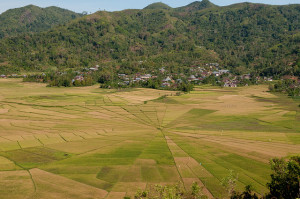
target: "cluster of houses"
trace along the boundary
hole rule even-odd
[[[20,75],[16,74],[6,75],[2,74],[1,73],[0,78],[20,78],[27,77],[27,75]]]
[[[121,84],[128,85],[131,83],[148,81],[150,79],[156,79],[159,75],[161,79],[162,77],[162,82],[161,87],[168,87],[176,85],[181,83],[185,80],[195,84],[199,83],[207,77],[213,75],[217,77],[223,75],[221,74],[230,73],[229,70],[212,70],[219,66],[219,64],[217,63],[211,63],[206,65],[209,67],[205,67],[191,66],[190,69],[190,74],[188,75],[182,73],[178,74],[174,73],[169,73],[167,69],[164,67],[159,68],[158,71],[151,71],[155,74],[145,74],[137,73],[132,75],[124,74],[118,74],[119,79],[123,81]]]
[[[223,84],[224,82],[223,87],[237,87],[237,86],[239,82],[236,80],[232,80],[228,78],[224,78],[223,82]]]
[[[207,76],[213,75],[217,77],[230,72],[229,70],[221,69],[218,68],[219,64],[217,63],[210,63],[205,65],[209,66],[209,67],[191,66],[190,68],[190,72],[196,76],[203,79],[204,78],[209,77]]]
[[[293,83],[289,85],[289,88],[293,89],[296,88],[300,88],[300,81],[299,77],[290,75],[286,75],[281,78],[284,80],[293,80]]]
[[[128,85],[131,83],[140,82],[145,82],[151,79],[155,79],[159,77],[161,80],[161,87],[168,87],[175,86],[185,81],[190,82],[194,84],[199,84],[204,80],[209,77],[215,77],[217,84],[226,87],[236,87],[246,80],[251,80],[252,82],[273,81],[272,77],[254,77],[249,74],[238,75],[233,75],[230,71],[225,69],[221,69],[218,63],[205,63],[207,64],[195,65],[190,66],[189,73],[187,74],[180,73],[180,74],[169,73],[167,69],[164,67],[159,68],[157,71],[152,71],[152,73],[138,73],[129,75],[127,74],[117,74],[120,81],[119,84]],[[72,82],[79,81],[84,81],[86,74],[90,74],[99,70],[100,66],[96,64],[96,66],[89,68],[84,69],[85,72],[74,71],[78,73],[72,80]],[[7,75],[1,74],[0,78],[19,78],[26,77],[26,75],[19,75],[15,74]],[[284,76],[283,79],[295,79],[295,76]],[[64,72],[61,72],[60,75],[64,75]],[[300,82],[300,81],[297,77],[297,81]],[[247,86],[247,82],[245,85]]]
[[[194,84],[198,84],[202,82],[206,78],[212,76],[216,77],[216,83],[225,87],[236,87],[240,84],[242,80],[251,80],[254,78],[256,82],[263,80],[264,81],[272,81],[272,77],[265,77],[262,79],[258,76],[259,77],[253,77],[249,74],[245,74],[238,76],[232,74],[229,70],[223,69],[219,69],[219,63],[208,63],[203,66],[194,66],[194,65],[190,67],[190,74],[188,75],[182,73],[176,74],[168,73],[167,69],[164,67],[159,68],[157,72],[158,75],[163,77],[161,87],[168,87],[176,85],[183,82],[184,79]],[[133,75],[122,74],[118,74],[119,79],[123,81],[121,84],[128,85],[131,83],[148,81],[150,79],[154,79],[158,77],[157,75],[137,73]],[[249,84],[245,84],[246,86]]]
[[[132,82],[132,83],[139,82],[148,81],[150,79],[154,79],[158,77],[150,74],[145,74],[137,73],[133,75],[122,74],[118,74],[119,79],[123,80],[123,84],[128,85]]]

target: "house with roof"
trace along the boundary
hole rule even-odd
[[[182,79],[177,79],[176,82],[177,83],[179,84],[183,82]]]
[[[170,83],[166,82],[163,82],[161,86],[164,87],[170,87]]]
[[[219,70],[219,74],[221,75],[227,73],[229,73],[229,70]]]
[[[164,73],[166,71],[164,67],[163,67],[158,70],[162,73]]]
[[[298,79],[298,77],[296,76],[289,75],[285,75],[281,77],[283,78],[281,79],[287,80],[288,80],[288,79],[297,81]]]
[[[188,81],[197,81],[199,79],[194,76],[196,75],[190,75],[190,78],[189,76]]]
[[[249,74],[245,74],[241,76],[241,79],[246,79],[247,80],[251,79],[251,75]]]
[[[83,81],[84,79],[84,77],[80,75],[79,76],[75,76],[74,81]]]
[[[99,69],[97,68],[92,67],[88,69],[91,71],[97,71]]]
[[[220,75],[219,71],[214,71],[211,73],[217,77]]]
[[[237,84],[233,82],[225,82],[223,86],[224,87],[237,87]]]
[[[140,78],[143,80],[147,80],[151,78],[153,76],[150,74],[144,74],[146,75],[142,75]]]
[[[161,81],[165,82],[171,82],[172,80],[168,75],[166,78]]]

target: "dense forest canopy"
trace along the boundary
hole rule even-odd
[[[53,7],[41,8],[33,5],[29,5],[24,7],[15,9],[11,9],[5,12],[0,15],[0,38],[14,36],[19,35],[25,33],[33,33],[45,31],[49,30],[57,25],[61,25],[81,16],[82,15],[68,10],[52,6]]]
[[[147,68],[157,68],[163,66],[169,67],[175,71],[180,71],[182,67],[212,62],[217,62],[236,73],[251,72],[268,76],[293,75],[300,75],[299,45],[300,41],[300,4],[275,6],[260,4],[244,3],[221,7],[215,5],[207,0],[196,2],[180,8],[172,8],[161,3],[152,4],[141,10],[127,10],[115,12],[100,11],[71,21],[66,24],[57,26],[47,31],[10,37],[0,40],[0,72],[44,71],[54,67],[59,69],[92,67],[97,64],[101,65],[121,66],[125,69],[138,71]],[[144,61],[142,65],[136,64],[140,61]]]

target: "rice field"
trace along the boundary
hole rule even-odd
[[[238,174],[237,189],[242,190],[245,185],[251,184],[259,195],[267,191],[266,185],[271,171],[268,162],[271,157],[288,157],[295,154],[300,154],[300,121],[299,102],[285,96],[269,94],[265,85],[234,88],[199,87],[190,93],[179,96],[174,92],[148,89],[112,90],[101,89],[96,86],[77,88],[48,88],[45,84],[25,83],[18,79],[0,79],[0,198],[100,198],[115,199],[127,196],[132,198],[138,189],[144,190],[156,184],[166,185],[182,182],[187,190],[194,181],[204,187],[202,192],[210,198],[228,198],[227,191],[221,184],[222,179],[228,175],[231,169]]]

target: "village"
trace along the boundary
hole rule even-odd
[[[253,84],[257,84],[265,82],[272,82],[274,78],[270,77],[262,77],[257,75],[249,74],[245,74],[239,75],[233,74],[230,70],[224,69],[217,63],[207,63],[202,66],[193,65],[189,67],[189,72],[184,74],[185,73],[170,73],[166,67],[162,67],[157,70],[152,71],[147,73],[143,73],[139,72],[132,74],[128,74],[120,73],[114,76],[114,80],[118,86],[127,87],[131,85],[143,85],[149,81],[155,81],[159,83],[158,87],[164,89],[168,89],[173,90],[183,83],[195,85],[207,84],[211,84],[217,86],[226,87],[230,87],[247,86]],[[79,85],[83,86],[86,84],[80,84],[82,83],[92,76],[95,77],[101,73],[101,66],[97,65],[90,68],[85,68],[81,71],[75,71],[72,73],[73,77],[71,79],[71,85],[75,86]],[[45,82],[50,81],[45,78],[48,74],[43,73],[39,75],[21,75],[17,74],[5,75],[4,74],[0,75],[0,78],[27,78],[31,77],[35,78],[36,82]],[[290,76],[286,75],[281,78],[283,80],[291,79],[297,81],[296,88],[300,83],[300,79],[295,76]],[[56,76],[65,76],[68,72],[56,72]],[[91,83],[87,84],[90,85]]]
[[[208,63],[203,66],[190,66],[190,70],[188,74],[180,73],[181,74],[173,73],[169,73],[167,69],[164,67],[159,68],[158,72],[154,71],[153,70],[154,74],[150,73],[145,74],[137,73],[132,75],[124,74],[118,74],[118,78],[121,80],[120,84],[128,85],[132,83],[139,82],[146,82],[151,79],[161,79],[161,87],[165,88],[169,87],[173,87],[183,82],[187,82],[195,85],[208,84],[216,85],[224,87],[231,87],[246,86],[250,84],[257,84],[261,82],[269,81],[273,81],[272,77],[268,77],[252,76],[251,74],[235,75],[230,72],[230,70],[222,69],[221,68],[218,63]]]

